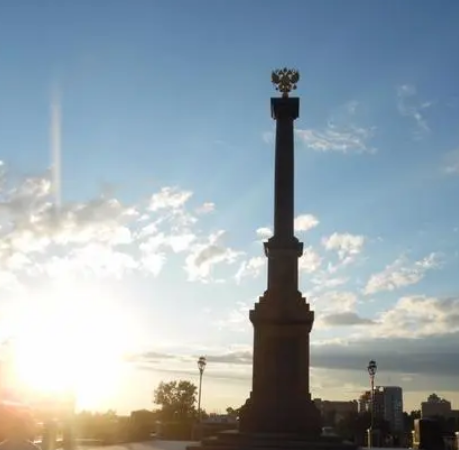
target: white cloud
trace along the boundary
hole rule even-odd
[[[440,298],[421,295],[413,295],[400,298],[393,308],[381,313],[378,318],[379,326],[373,329],[374,336],[417,338],[445,334],[454,333],[459,331],[459,297]]]
[[[203,244],[207,239],[194,229],[197,219],[185,209],[192,192],[173,187],[166,187],[153,194],[147,204],[125,205],[117,199],[102,195],[86,202],[66,202],[56,209],[52,203],[51,185],[47,176],[43,175],[22,179],[10,175],[3,164],[0,171],[0,261],[3,272],[0,282],[0,289],[16,289],[22,276],[35,277],[44,275],[48,277],[75,276],[121,277],[123,273],[135,271],[158,275],[167,260],[168,254],[188,252],[188,267],[199,267],[201,276],[218,262],[232,261],[237,252],[221,247],[214,242],[208,247]],[[207,202],[201,206],[207,212],[213,209],[213,203]],[[198,252],[195,259],[192,252]]]
[[[397,106],[400,113],[404,116],[409,117],[415,121],[417,129],[416,137],[420,137],[425,133],[430,131],[427,121],[424,114],[425,110],[432,106],[432,102],[419,102],[417,99],[417,91],[415,86],[406,84],[397,87]]]
[[[299,271],[307,273],[312,273],[318,270],[321,265],[322,261],[320,255],[315,252],[312,247],[306,247],[303,252],[303,255],[299,259]]]
[[[314,301],[314,306],[324,312],[345,312],[354,311],[355,307],[357,303],[357,299],[356,295],[352,292],[346,291],[329,291],[317,297]]]
[[[221,230],[209,236],[206,242],[193,245],[190,252],[185,261],[185,269],[188,274],[188,279],[191,281],[199,281],[206,282],[211,280],[211,271],[215,265],[225,262],[231,264],[235,262],[242,253],[227,247],[222,243],[225,232]]]
[[[143,255],[141,261],[143,266],[146,271],[156,276],[160,273],[164,265],[166,257],[165,257],[164,253],[153,253],[149,254]]]
[[[215,204],[212,202],[206,202],[201,205],[201,206],[197,208],[196,212],[199,214],[206,214],[214,211],[215,209]]]
[[[183,207],[187,201],[191,198],[193,192],[189,191],[183,191],[176,187],[162,187],[159,193],[153,194],[150,200],[149,210],[154,211],[161,209],[177,209]]]
[[[97,278],[110,277],[120,278],[127,273],[126,271],[138,269],[140,264],[130,255],[123,252],[117,251],[101,243],[89,243],[83,247],[74,249],[67,256],[63,257],[54,256],[44,265],[40,265],[48,276],[54,278],[58,278],[66,276],[70,273],[74,276],[88,274],[88,273]]]
[[[364,127],[355,125],[354,122],[359,103],[353,100],[346,103],[335,109],[324,128],[320,129],[310,129],[295,128],[295,135],[297,139],[308,147],[315,151],[326,152],[337,152],[346,154],[355,153],[375,153],[376,149],[370,142],[374,136],[375,128]],[[275,141],[275,132],[271,131],[267,131],[262,134],[263,141],[269,145],[273,145]]]
[[[313,150],[324,152],[331,151],[343,153],[375,153],[376,149],[369,143],[374,134],[374,129],[352,126],[338,126],[330,122],[324,130],[304,129],[296,129],[295,131],[297,136],[305,145]]]
[[[4,270],[5,269],[0,269],[0,290],[8,292],[14,292],[14,293],[22,291],[22,287],[20,282],[15,274],[8,269]]]
[[[313,288],[313,292],[319,292],[325,289],[332,289],[345,284],[350,280],[346,277],[330,277],[329,273],[322,272],[314,276],[310,281],[316,286]]]
[[[393,291],[399,288],[415,284],[422,280],[427,272],[432,269],[439,267],[439,254],[432,253],[426,257],[413,263],[408,262],[405,257],[401,257],[388,266],[381,272],[372,275],[368,281],[363,292],[367,295],[385,291]]]
[[[310,214],[305,214],[297,216],[294,220],[294,227],[295,231],[307,231],[315,227],[319,224],[319,221],[314,215]]]
[[[239,283],[243,277],[250,277],[255,278],[259,276],[262,271],[266,266],[267,261],[266,257],[256,256],[258,257],[253,257],[246,261],[242,262],[235,276],[236,281]]]
[[[137,212],[131,207],[126,207],[117,200],[100,197],[85,203],[69,203],[56,210],[50,200],[50,183],[45,179],[38,177],[31,177],[20,182],[11,189],[4,189],[2,193],[2,201],[0,205],[0,230],[2,241],[0,247],[1,256],[6,257],[20,251],[25,254],[41,253],[53,246],[79,245],[90,242],[97,242],[109,245],[130,244],[133,239],[131,232],[127,226],[136,216]]]
[[[361,253],[366,240],[364,236],[360,235],[355,235],[348,233],[333,233],[333,234],[322,239],[322,243],[326,250],[332,250],[337,251],[339,259],[341,260],[342,264],[347,264],[353,261],[357,255]]]
[[[353,292],[347,291],[330,291],[318,296],[313,301],[314,309],[320,312],[317,316],[315,327],[318,329],[324,329],[336,326],[352,326],[373,324],[372,320],[360,316],[356,311],[357,301],[357,296]]]
[[[268,227],[261,227],[256,230],[257,237],[263,240],[269,239],[273,234],[272,230]]]
[[[184,251],[190,248],[191,244],[197,239],[196,235],[190,232],[186,232],[182,234],[172,235],[168,236],[167,243],[175,253],[179,253]]]
[[[196,235],[190,231],[185,229],[181,234],[176,234],[173,232],[169,234],[158,231],[154,234],[147,234],[148,237],[142,241],[139,245],[140,250],[145,253],[151,254],[163,250],[170,249],[175,253],[179,253],[188,250],[193,242],[197,239]]]
[[[407,373],[412,374],[435,375],[437,380],[439,374],[453,376],[456,381],[459,374],[459,356],[457,344],[459,336],[459,296],[441,298],[423,295],[402,296],[391,308],[378,314],[367,327],[356,332],[350,338],[336,339],[332,342],[316,343],[312,345],[311,354],[312,364],[317,367],[339,368],[357,371],[369,359],[368,355],[380,362],[386,372],[400,372],[404,377]],[[352,321],[352,315],[348,315],[348,319]]]

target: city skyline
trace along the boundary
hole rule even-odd
[[[459,10],[454,1],[400,4],[357,1],[346,5],[291,1],[292,17],[283,18],[274,4],[259,1],[229,7],[207,1],[191,8],[175,2],[140,3],[136,9],[118,0],[105,9],[82,0],[78,5],[1,6],[0,41],[15,43],[4,49],[0,64],[0,138],[2,179],[0,339],[16,337],[23,383],[44,389],[75,387],[80,408],[130,410],[151,406],[151,392],[161,380],[182,379],[198,380],[197,358],[204,354],[209,362],[204,375],[202,407],[210,411],[243,404],[250,386],[252,335],[248,312],[266,287],[266,261],[261,243],[271,235],[273,215],[274,124],[270,117],[269,98],[277,95],[270,82],[270,70],[287,64],[300,70],[301,115],[296,126],[296,233],[306,249],[300,261],[301,288],[316,314],[311,340],[311,384],[313,397],[337,400],[355,398],[370,385],[366,368],[369,359],[378,361],[377,384],[402,386],[406,411],[413,408],[435,391],[458,405],[459,279],[459,211],[455,206],[459,190],[458,96],[456,86],[458,32],[452,19]],[[266,30],[266,24],[276,20],[279,28]],[[332,15],[342,18],[338,23],[329,22]],[[285,35],[294,43],[285,47]],[[56,354],[62,362],[56,370]]]

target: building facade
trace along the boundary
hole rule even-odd
[[[397,433],[402,432],[404,427],[403,412],[403,392],[401,387],[393,386],[377,386],[374,391],[373,408],[372,407],[372,397],[370,391],[365,391],[360,397],[358,401],[358,408],[360,413],[368,412],[372,411],[376,419],[384,420],[389,423],[391,431]]]
[[[384,418],[390,425],[392,432],[401,432],[404,430],[403,409],[403,393],[401,387],[393,386],[385,386],[387,387],[382,387],[382,391],[384,407]]]

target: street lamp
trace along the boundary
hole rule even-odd
[[[371,360],[368,365],[367,369],[370,377],[370,390],[371,404],[370,415],[371,419],[371,423],[368,436],[368,447],[372,447],[372,440],[374,421],[374,394],[375,396],[374,387],[374,381],[377,369],[377,365],[375,361]]]
[[[201,421],[201,399],[202,383],[202,379],[203,375],[207,362],[205,356],[200,356],[197,362],[200,376],[199,384],[198,403],[198,417],[200,423]]]

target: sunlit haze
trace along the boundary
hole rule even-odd
[[[302,75],[296,93],[301,99],[300,117],[296,122],[296,234],[306,249],[300,260],[301,289],[317,315],[311,337],[311,395],[331,400],[356,399],[369,383],[366,367],[370,358],[378,361],[376,384],[402,386],[406,410],[415,409],[433,391],[459,405],[459,207],[459,94],[456,81],[459,70],[459,3],[453,0],[416,2],[288,0],[284,5],[264,0],[237,2],[122,1],[98,2],[83,0],[76,2],[6,2],[0,6],[0,237],[0,341],[10,340],[2,360],[8,360],[8,394],[28,397],[75,395],[78,409],[127,411],[152,407],[152,392],[160,381],[184,379],[198,383],[197,357],[205,354],[208,362],[203,380],[202,405],[209,412],[240,406],[250,393],[252,330],[247,313],[266,288],[266,260],[261,243],[272,235],[273,214],[274,123],[270,116],[269,98],[277,95],[270,82],[270,71],[280,66],[296,67]]]

